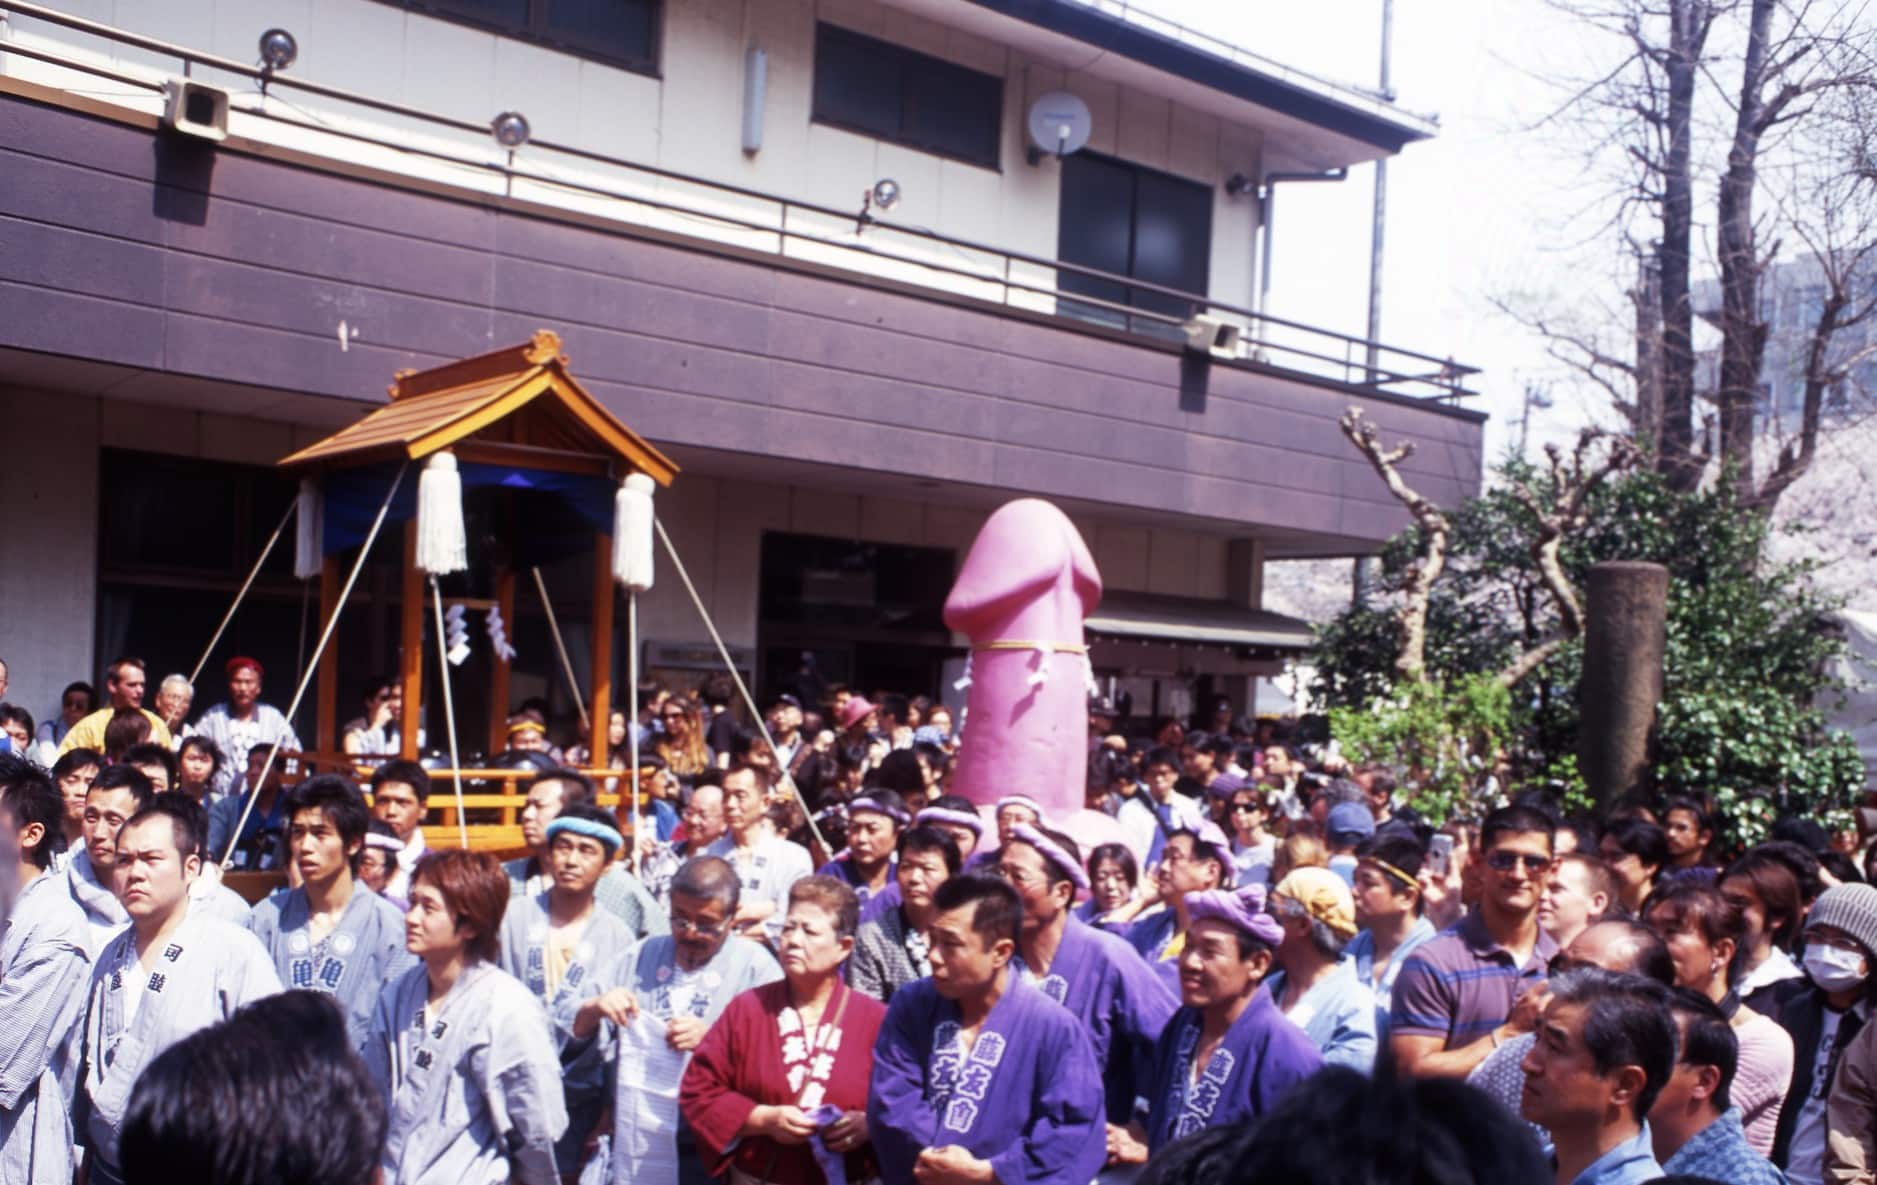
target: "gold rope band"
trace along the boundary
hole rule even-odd
[[[1052,651],[1058,653],[1085,654],[1089,651],[1087,645],[1022,641],[995,641],[977,645],[972,648],[974,652],[1009,650],[1034,652],[1040,650]]]

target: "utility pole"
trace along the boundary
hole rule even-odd
[[[1371,254],[1367,325],[1366,366],[1368,382],[1375,383],[1379,379],[1378,345],[1381,329],[1382,273],[1384,251],[1387,174],[1387,159],[1385,155],[1376,161],[1373,205]],[[1380,63],[1380,92],[1383,98],[1392,102],[1394,98],[1391,77],[1391,56],[1393,0],[1382,0],[1381,56]]]

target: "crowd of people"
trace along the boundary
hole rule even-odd
[[[0,959],[0,1182],[655,1183],[1086,1185],[1090,1182],[1486,1182],[1621,1185],[1650,1181],[1877,1182],[1877,897],[1846,838],[1807,820],[1781,820],[1769,841],[1732,851],[1700,797],[1617,804],[1595,819],[1566,813],[1547,791],[1507,788],[1484,818],[1431,824],[1403,803],[1391,770],[1351,765],[1283,720],[1244,721],[1225,703],[1202,719],[1131,728],[1102,702],[1089,711],[1086,812],[1056,817],[1020,785],[981,805],[949,792],[960,735],[943,704],[838,688],[776,697],[760,731],[737,718],[725,680],[678,692],[647,685],[640,718],[611,720],[615,750],[637,741],[639,768],[555,746],[544,707],[523,704],[509,721],[509,758],[523,767],[522,855],[510,861],[425,841],[431,771],[394,757],[402,713],[392,682],[369,687],[341,770],[315,773],[276,757],[300,748],[251,659],[227,663],[228,698],[191,718],[188,680],[147,712],[143,664],[123,658],[105,672],[106,705],[74,683],[49,731],[1,706],[0,810],[19,863]],[[252,906],[221,883],[220,868],[285,871],[287,884]],[[640,812],[600,803],[636,785]]]

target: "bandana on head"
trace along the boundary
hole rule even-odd
[[[915,818],[917,823],[943,823],[967,828],[981,838],[984,832],[984,825],[981,817],[974,813],[939,807],[929,807],[919,811]]]
[[[364,844],[368,847],[379,848],[391,853],[401,852],[406,845],[394,836],[368,832],[364,838]]]
[[[1088,891],[1091,885],[1085,872],[1068,852],[1035,827],[1028,824],[1017,824],[1012,829],[1012,838],[1035,848],[1047,861],[1058,869],[1081,891]]]
[[[996,802],[995,811],[1000,814],[1007,806],[1020,806],[1028,809],[1034,813],[1039,820],[1046,818],[1046,814],[1040,803],[1027,795],[1019,794],[1011,794],[1000,797]]]
[[[1218,919],[1272,947],[1279,945],[1283,938],[1282,927],[1265,911],[1266,891],[1265,885],[1250,885],[1236,891],[1212,890],[1190,893],[1185,898],[1190,920],[1195,922],[1207,918]]]
[[[605,847],[609,856],[619,851],[623,846],[624,841],[620,832],[614,828],[598,821],[581,818],[558,817],[545,828],[549,843],[560,833],[570,833],[595,840]]]
[[[897,825],[903,827],[909,823],[909,817],[903,809],[890,806],[870,796],[861,796],[850,801],[847,805],[847,812],[850,817],[862,811],[869,811],[880,814],[892,819]]]

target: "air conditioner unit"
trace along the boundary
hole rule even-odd
[[[1237,359],[1242,332],[1240,325],[1202,316],[1193,316],[1184,323],[1185,346],[1188,351],[1206,354],[1219,359]]]
[[[162,120],[163,125],[177,132],[212,141],[223,141],[227,136],[229,96],[225,90],[188,79],[171,79],[165,83],[165,108]]]

